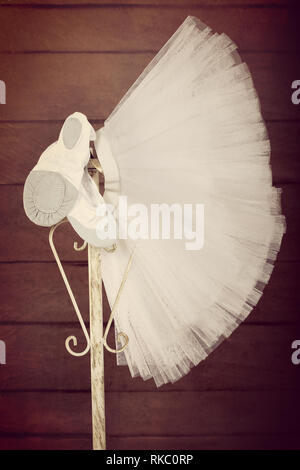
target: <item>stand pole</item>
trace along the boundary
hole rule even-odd
[[[88,261],[89,283],[89,298],[90,320],[90,343],[91,377],[92,420],[93,436],[93,450],[106,450],[105,420],[105,395],[104,372],[104,360],[103,335],[103,318],[102,295],[101,260],[101,249],[88,245]],[[94,168],[91,176],[99,188],[99,172]]]

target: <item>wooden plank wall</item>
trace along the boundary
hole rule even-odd
[[[291,342],[300,338],[299,305],[300,228],[299,209],[300,184],[299,159],[300,107],[291,103],[291,81],[300,78],[298,19],[295,3],[282,0],[162,0],[56,0],[4,1],[0,0],[0,77],[7,85],[7,105],[0,105],[0,259],[1,267],[0,338],[7,344],[7,364],[0,366],[0,449],[91,449],[89,357],[74,358],[65,353],[64,340],[71,333],[81,333],[48,246],[48,230],[33,226],[25,217],[22,206],[22,187],[27,174],[44,148],[54,140],[65,117],[76,109],[86,113],[97,128],[157,51],[188,14],[197,16],[219,32],[224,31],[240,46],[242,57],[249,65],[256,83],[272,144],[272,163],[275,184],[283,187],[283,208],[287,217],[288,229],[271,281],[257,307],[244,324],[205,361],[179,382],[157,390],[152,383],[130,378],[127,368],[117,368],[111,355],[106,355],[106,382],[108,447],[112,449],[261,449],[300,448],[300,368],[291,364]],[[86,253],[75,253],[71,248],[76,237],[69,227],[64,227],[57,236],[58,246],[81,307],[88,319],[87,272]],[[109,312],[105,302],[105,316]]]

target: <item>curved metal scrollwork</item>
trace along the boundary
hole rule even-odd
[[[86,348],[81,352],[76,352],[71,349],[70,344],[72,341],[74,346],[77,346],[77,338],[73,335],[68,337],[65,342],[65,346],[67,350],[71,355],[79,357],[87,354],[90,349],[90,338],[83,319],[74,296],[68,280],[59,257],[53,241],[53,236],[56,228],[65,223],[69,221],[65,219],[60,222],[52,227],[51,227],[49,235],[49,243],[60,272],[64,282],[72,303],[78,318],[81,327],[87,343]],[[83,250],[87,245],[85,241],[84,244],[78,249],[77,243],[74,244],[74,249],[78,251]]]
[[[89,352],[90,348],[90,337],[73,293],[66,275],[56,249],[54,244],[53,237],[56,228],[69,221],[65,219],[60,222],[52,227],[51,227],[49,235],[49,243],[55,259],[64,282],[74,308],[87,344],[85,348],[82,352],[77,352],[72,350],[70,345],[71,341],[76,348],[78,343],[77,338],[73,335],[66,338],[65,347],[70,354],[77,357],[83,356]],[[121,339],[123,339],[123,343],[120,349],[113,349],[108,345],[107,340],[108,335],[120,297],[125,285],[132,262],[133,252],[132,252],[126,268],[114,303],[111,312],[102,340],[104,347],[110,352],[115,354],[124,351],[128,344],[129,340],[128,336],[123,332],[119,332],[116,339],[122,343]],[[87,247],[87,243],[85,240],[80,247],[76,241],[73,248],[77,251],[82,251]],[[113,251],[116,247],[113,247]]]

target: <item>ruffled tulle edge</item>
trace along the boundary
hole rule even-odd
[[[271,211],[274,216],[274,232],[269,247],[267,257],[263,260],[254,286],[248,294],[240,311],[238,314],[227,312],[221,307],[225,324],[224,332],[209,346],[200,339],[201,328],[197,325],[188,329],[183,329],[181,342],[173,345],[173,349],[177,348],[180,354],[176,353],[177,358],[179,356],[185,358],[177,362],[175,366],[171,367],[162,360],[159,365],[148,363],[148,371],[145,370],[141,371],[134,363],[130,357],[126,358],[126,354],[122,353],[117,355],[117,365],[127,365],[133,378],[140,377],[145,381],[153,378],[157,388],[170,382],[174,383],[187,374],[190,370],[208,357],[224,340],[228,338],[247,317],[257,305],[270,279],[286,228],[285,218],[281,211],[281,189],[274,188]],[[221,308],[215,304],[215,308]],[[164,353],[167,355],[170,351]]]
[[[273,197],[270,210],[274,218],[274,228],[267,255],[261,262],[257,277],[242,306],[238,313],[227,311],[221,306],[214,303],[212,314],[216,314],[225,325],[223,333],[219,336],[209,345],[200,338],[204,335],[199,325],[191,325],[183,328],[181,340],[171,346],[174,351],[166,351],[162,348],[160,361],[151,361],[151,350],[144,361],[145,367],[138,366],[128,351],[117,354],[117,364],[128,366],[132,377],[140,377],[144,380],[154,379],[156,386],[159,387],[169,382],[174,383],[188,373],[191,369],[202,361],[233,333],[236,329],[249,315],[260,299],[266,286],[270,279],[286,228],[285,218],[282,214],[280,201],[281,189],[273,188]],[[113,139],[113,135],[110,135],[109,123],[123,104],[125,104],[147,75],[156,65],[168,50],[172,42],[187,24],[192,23],[201,30],[207,29],[212,30],[197,18],[188,17],[166,44],[153,59],[125,95],[105,123],[105,130],[108,140]],[[258,104],[257,113],[261,112],[258,98],[249,69],[245,63],[251,82],[253,95]],[[231,54],[235,65],[244,64],[237,50],[233,50]],[[164,353],[173,355],[179,360],[174,360],[172,366],[163,360]],[[144,343],[142,336],[132,326],[132,333],[138,337],[138,343]],[[115,324],[116,338],[118,331],[117,320]],[[150,346],[144,344],[145,352]],[[228,38],[231,44],[235,46],[234,42]],[[116,341],[117,348],[122,345]],[[260,117],[260,123],[264,118]]]

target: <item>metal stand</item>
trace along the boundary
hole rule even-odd
[[[102,294],[101,261],[101,249],[88,245],[88,260],[89,282],[89,298],[90,320],[90,350],[91,372],[92,415],[93,437],[93,450],[106,450],[105,418],[105,395],[104,372],[104,351],[102,337],[103,339],[103,317]],[[99,172],[93,171],[92,178],[99,187]]]
[[[93,450],[105,450],[106,446],[105,421],[105,397],[104,374],[104,346],[109,352],[116,353],[123,351],[126,347],[128,343],[128,338],[125,333],[119,332],[116,339],[120,342],[123,337],[123,346],[118,350],[110,347],[107,343],[108,333],[113,320],[114,314],[127,278],[132,261],[133,253],[131,254],[107,324],[104,334],[103,333],[102,281],[101,272],[101,248],[99,248],[88,245],[89,298],[90,320],[90,335],[87,330],[73,293],[54,244],[53,237],[56,228],[69,221],[65,219],[50,228],[49,239],[50,246],[69,295],[80,324],[87,343],[85,349],[81,352],[73,351],[70,345],[77,346],[77,338],[74,336],[70,336],[66,339],[65,344],[67,351],[74,356],[84,356],[90,349],[91,355],[91,382],[92,404],[93,446]],[[101,172],[101,168],[97,159],[91,159],[89,166],[90,174],[99,188],[99,172]],[[79,248],[76,241],[73,248],[77,251],[81,251],[87,247],[87,242],[84,242]],[[115,247],[110,248],[106,251],[113,251]]]

